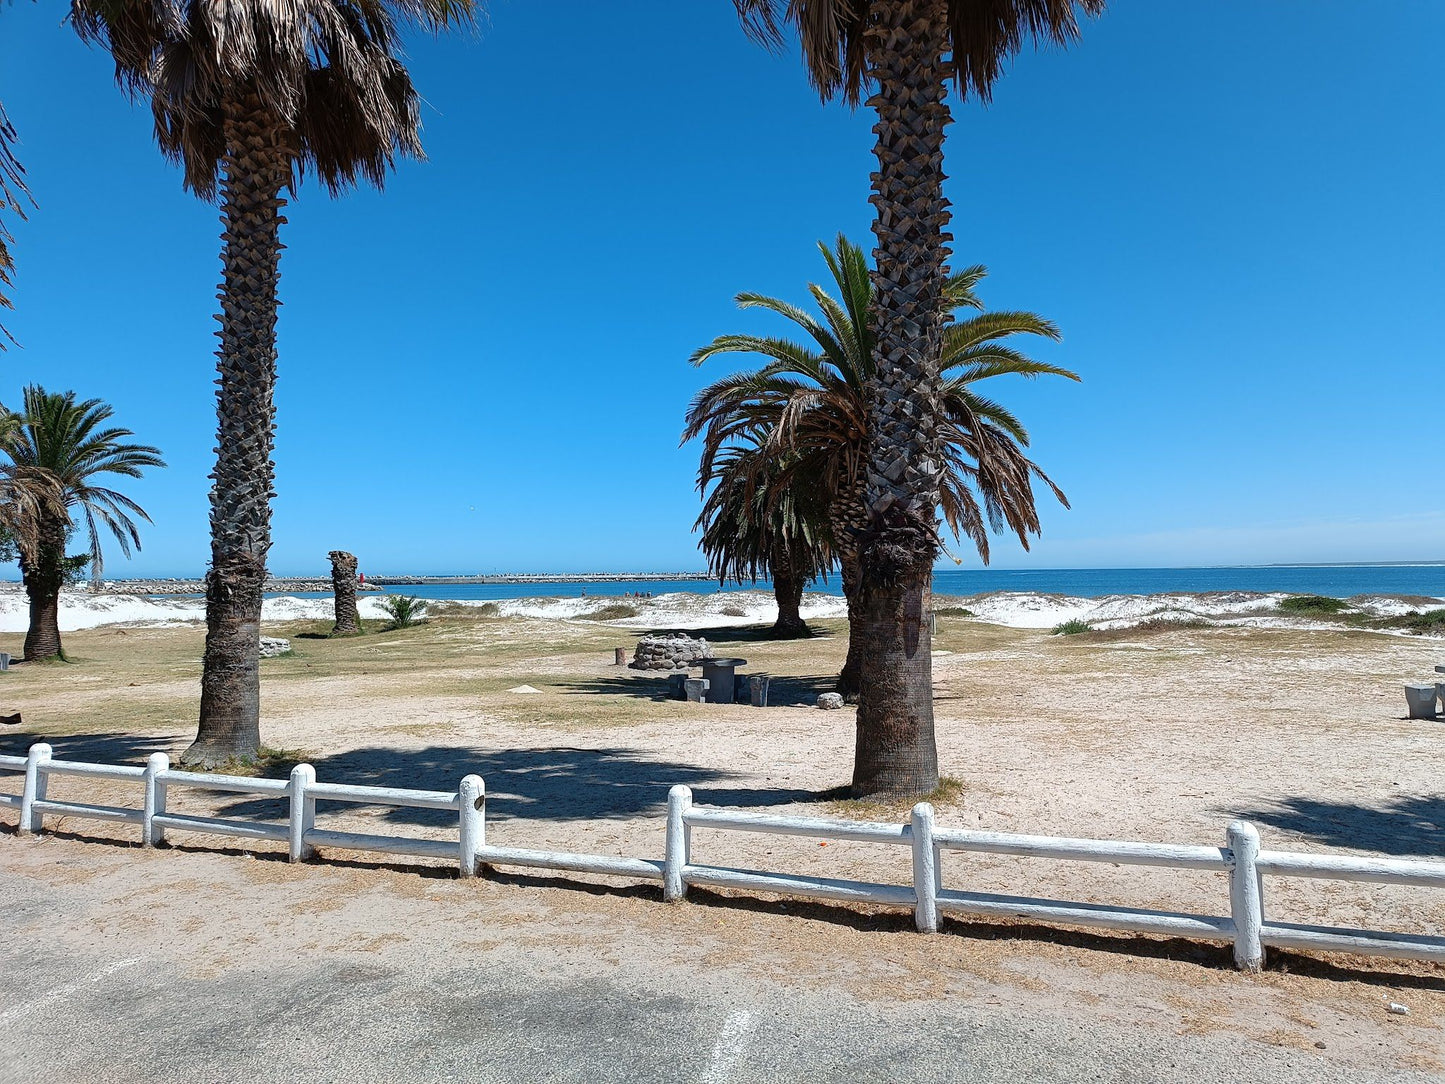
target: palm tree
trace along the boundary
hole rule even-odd
[[[748,32],[767,45],[780,48],[788,23],[797,31],[811,83],[825,100],[839,95],[856,105],[867,82],[873,91],[866,101],[877,113],[872,202],[875,208],[875,373],[866,402],[870,435],[856,520],[850,526],[863,574],[857,600],[866,641],[861,679],[853,792],[923,793],[937,784],[928,612],[932,569],[939,545],[936,509],[945,460],[944,404],[938,363],[947,316],[948,202],[943,196],[943,146],[950,115],[947,82],[986,99],[1004,63],[1028,38],[1066,43],[1078,35],[1077,14],[1102,12],[1106,0],[733,0]]]
[[[11,309],[13,305],[6,292],[13,282],[14,263],[9,248],[13,239],[3,219],[4,214],[13,214],[21,220],[25,220],[25,203],[34,204],[25,182],[25,172],[12,149],[18,137],[1,103],[0,106],[0,308]],[[7,349],[7,343],[15,342],[4,326],[0,323],[0,350]]]
[[[781,493],[805,492],[826,503],[831,555],[838,560],[850,618],[849,656],[839,680],[839,691],[855,699],[869,634],[861,601],[865,570],[850,526],[861,519],[869,429],[867,398],[876,363],[871,281],[863,251],[840,235],[834,250],[819,244],[839,296],[814,283],[808,289],[822,319],[791,303],[749,292],[736,298],[741,308],[759,308],[785,317],[804,331],[810,344],[774,337],[726,334],[692,355],[694,365],[724,353],[756,353],[771,360],[762,368],[725,377],[697,394],[689,411],[684,440],[703,437],[701,478],[728,470],[730,448],[758,443],[755,433],[767,433],[765,448],[783,465],[771,482]],[[949,277],[943,294],[949,307],[978,313],[946,328],[941,351],[943,474],[937,491],[938,507],[953,538],[967,538],[987,564],[991,531],[1010,530],[1025,548],[1040,529],[1033,483],[1040,480],[1066,508],[1066,497],[1026,454],[1028,432],[1012,411],[975,389],[978,382],[1008,375],[1079,377],[1069,370],[1031,359],[1007,341],[1018,334],[1058,340],[1057,327],[1029,312],[985,312],[974,290],[988,272],[975,265]]]
[[[0,462],[0,561],[18,560],[21,549],[33,549],[38,543],[38,532],[41,519],[47,515],[65,516],[63,496],[55,477],[46,469],[20,466],[11,461]],[[23,418],[0,405],[0,449],[7,447],[18,434],[23,422]]]
[[[739,441],[705,458],[698,485],[706,500],[696,526],[703,531],[700,545],[720,583],[770,577],[778,607],[772,634],[783,639],[811,635],[799,611],[805,585],[828,571],[832,563],[829,540],[827,495],[817,488],[789,483],[797,478],[789,469],[788,459],[769,446],[769,433],[754,429]]]
[[[181,758],[202,766],[257,752],[260,744],[259,623],[270,533],[279,264],[284,196],[309,169],[333,195],[366,180],[379,188],[399,156],[420,157],[418,96],[398,55],[401,25],[438,29],[470,21],[479,0],[237,0],[221,5],[192,0],[72,0],[72,20],[83,39],[103,42],[115,59],[117,80],[133,97],[148,100],[155,117],[155,136],[163,154],[183,165],[185,186],[203,199],[219,198],[224,226],[220,302],[217,458],[210,501],[211,561],[207,577],[207,631],[197,740]]]
[[[126,556],[141,545],[135,518],[151,521],[139,504],[115,490],[93,483],[100,474],[138,478],[146,467],[164,467],[158,448],[126,442],[132,431],[104,425],[114,416],[112,408],[96,398],[78,403],[74,392],[51,393],[36,385],[26,386],[18,422],[5,432],[0,447],[10,458],[12,471],[39,497],[46,482],[58,487],[58,500],[35,499],[32,508],[33,523],[17,534],[22,577],[30,601],[30,623],[23,653],[26,661],[60,655],[62,647],[58,624],[59,591],[76,567],[88,564],[97,580],[103,571],[102,526],[110,531]],[[81,513],[90,548],[83,558],[67,558],[64,547],[75,523],[71,510]]]
[[[360,632],[357,608],[357,558],[348,552],[336,550],[328,552],[332,570],[335,621],[332,631],[332,635],[344,635]]]

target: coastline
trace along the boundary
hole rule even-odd
[[[1050,629],[1064,622],[1081,621],[1100,631],[1164,622],[1267,628],[1350,629],[1344,622],[1279,613],[1278,605],[1289,593],[1236,591],[1127,594],[1086,597],[1047,592],[995,591],[969,595],[935,595],[935,609],[980,622],[1022,629]],[[747,589],[709,592],[672,591],[645,598],[610,595],[537,596],[500,599],[427,599],[435,610],[472,610],[480,616],[526,618],[549,621],[593,621],[629,630],[730,628],[771,623],[777,614],[771,590]],[[205,599],[145,594],[136,591],[62,592],[60,622],[63,632],[100,627],[170,627],[204,623]],[[334,609],[328,583],[309,598],[290,593],[265,599],[262,619],[268,623],[330,619]],[[1359,612],[1381,619],[1445,605],[1445,597],[1380,594],[1354,596],[1349,602]],[[0,634],[24,633],[28,622],[28,603],[22,591],[0,591]],[[804,620],[817,621],[846,618],[846,602],[839,594],[805,593],[801,609]],[[358,600],[362,620],[387,620],[380,596],[368,593]]]

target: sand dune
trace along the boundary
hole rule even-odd
[[[1195,594],[1114,595],[1092,598],[1028,592],[995,592],[965,597],[936,597],[937,607],[964,607],[980,621],[1017,628],[1050,628],[1065,621],[1080,620],[1102,629],[1130,627],[1149,620],[1207,620],[1217,623],[1263,627],[1299,627],[1302,619],[1280,615],[1276,608],[1284,593],[1218,592]],[[749,625],[774,621],[777,609],[770,592],[757,590],[730,591],[666,593],[647,599],[600,596],[447,601],[447,605],[475,608],[494,605],[500,615],[559,620],[586,620],[612,607],[627,606],[635,616],[602,618],[621,627],[705,628]],[[62,595],[60,622],[63,632],[111,625],[162,627],[203,622],[205,602],[200,598],[151,597],[117,593],[68,592]],[[262,617],[268,622],[330,619],[332,599],[285,596],[265,600]],[[0,632],[24,632],[28,621],[28,603],[23,593],[0,592]],[[807,593],[801,608],[805,620],[845,617],[845,600],[833,594]],[[1351,600],[1356,607],[1377,616],[1394,616],[1419,607],[1419,603],[1392,596],[1369,596]],[[380,596],[360,598],[358,608],[363,619],[385,619]],[[1341,627],[1325,621],[1312,621],[1317,628]]]

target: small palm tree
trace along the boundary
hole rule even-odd
[[[0,449],[9,456],[11,476],[20,478],[36,498],[47,484],[55,486],[57,500],[36,499],[32,507],[33,523],[17,535],[22,576],[30,604],[30,622],[24,650],[25,660],[47,658],[63,652],[58,625],[58,594],[77,562],[66,556],[65,545],[75,523],[73,513],[80,514],[90,547],[83,560],[97,580],[103,572],[102,528],[110,532],[126,556],[141,545],[136,519],[151,521],[145,511],[129,497],[94,482],[102,474],[138,479],[146,467],[164,467],[158,448],[128,442],[131,430],[105,426],[114,414],[111,407],[96,399],[78,402],[74,392],[51,393],[34,384],[24,389],[23,407],[14,423],[0,437]]]
[[[220,305],[217,459],[210,498],[211,557],[206,596],[207,631],[197,740],[180,759],[204,766],[258,753],[260,745],[260,615],[271,530],[280,231],[285,196],[309,169],[333,195],[366,180],[379,188],[399,156],[421,157],[418,96],[399,56],[399,30],[405,24],[434,29],[470,22],[480,0],[235,0],[222,4],[188,0],[72,0],[72,22],[84,40],[101,42],[111,51],[121,87],[151,106],[161,152],[183,166],[185,186],[204,199],[218,198],[224,221]]]
[[[861,520],[870,429],[867,395],[875,371],[871,281],[863,251],[840,234],[834,249],[819,245],[837,290],[836,297],[815,283],[808,288],[821,319],[785,301],[747,292],[737,296],[738,306],[774,312],[800,327],[811,342],[750,335],[724,335],[694,353],[692,363],[700,365],[718,354],[751,353],[771,359],[764,367],[722,378],[698,394],[689,410],[684,440],[703,437],[700,480],[727,472],[738,455],[729,450],[763,442],[772,463],[775,493],[806,493],[810,502],[826,501],[829,551],[839,562],[851,621],[848,659],[838,685],[848,698],[857,695],[866,636],[858,603],[865,573],[852,527]],[[1067,508],[1065,495],[1026,454],[1028,432],[1013,412],[978,391],[977,384],[1000,377],[1054,375],[1077,380],[1075,372],[1030,358],[1008,340],[1025,334],[1057,341],[1058,328],[1033,312],[986,312],[974,291],[988,271],[975,265],[950,277],[945,291],[951,307],[977,313],[948,327],[941,351],[943,473],[937,492],[939,509],[954,539],[968,538],[986,564],[990,555],[990,531],[1010,530],[1025,548],[1040,529],[1033,482],[1038,480]]]
[[[816,487],[790,483],[798,480],[788,469],[787,458],[768,445],[768,434],[757,431],[749,433],[746,440],[732,445],[705,459],[705,472],[699,476],[699,489],[706,497],[696,525],[702,532],[700,546],[720,583],[770,577],[778,607],[773,635],[787,638],[811,635],[799,612],[805,585],[827,572],[832,563],[826,494]]]
[[[424,619],[428,604],[420,598],[402,595],[387,596],[383,601],[383,606],[392,619],[388,626],[391,630],[411,627]]]
[[[865,402],[869,431],[862,497],[850,529],[863,573],[856,605],[863,607],[868,638],[857,719],[858,737],[852,789],[856,793],[927,793],[938,781],[933,715],[930,639],[925,615],[939,543],[936,512],[948,438],[939,360],[948,312],[949,202],[943,195],[944,132],[951,121],[947,82],[986,99],[1005,62],[1029,39],[1068,43],[1078,35],[1078,15],[1102,12],[1106,0],[733,0],[748,32],[772,48],[783,46],[785,26],[796,30],[811,83],[824,99],[840,96],[855,106],[869,87],[867,103],[877,113],[872,181],[877,261],[873,302],[875,370]]]
[[[0,561],[18,560],[21,549],[32,549],[37,545],[39,526],[43,516],[65,516],[62,491],[54,476],[46,469],[21,466],[7,460],[0,462]],[[0,449],[5,448],[18,433],[23,423],[23,418],[0,405]]]

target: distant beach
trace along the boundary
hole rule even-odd
[[[966,596],[996,592],[1044,593],[1084,598],[1130,595],[1219,592],[1313,594],[1344,598],[1366,595],[1395,595],[1437,599],[1445,594],[1445,562],[1275,565],[1160,568],[1029,569],[939,569],[934,574],[935,595]],[[721,585],[702,573],[594,572],[545,574],[525,573],[444,576],[368,575],[366,586],[428,598],[464,601],[488,601],[540,597],[656,595],[676,593],[716,593],[721,590],[772,589],[769,580]],[[205,588],[201,579],[165,579],[107,580],[106,590],[162,596],[199,596]],[[273,577],[267,586],[267,596],[330,597],[329,577]],[[841,582],[836,576],[809,586],[809,592],[841,596]],[[18,584],[0,584],[0,589],[20,590]]]

